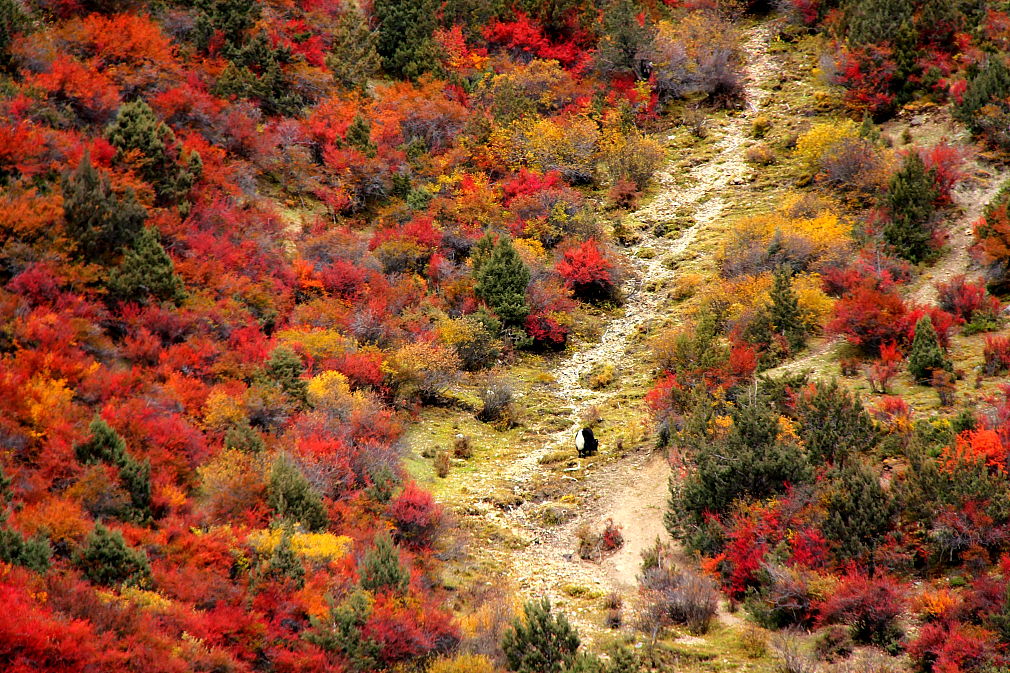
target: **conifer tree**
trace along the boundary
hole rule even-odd
[[[376,537],[372,547],[365,554],[361,561],[359,568],[360,585],[364,589],[374,593],[385,591],[402,592],[407,588],[409,581],[409,573],[401,565],[397,549],[388,533],[383,533]]]
[[[88,537],[84,546],[77,558],[77,564],[88,579],[93,583],[105,586],[112,586],[122,583],[138,586],[146,584],[150,576],[150,569],[147,557],[142,551],[129,548],[119,531],[109,529],[99,522]]]
[[[119,434],[100,417],[96,415],[89,425],[90,436],[88,440],[75,446],[75,451],[78,461],[87,464],[98,462],[105,462],[120,467],[128,459],[125,442]]]
[[[148,521],[151,517],[151,489],[150,464],[149,460],[137,461],[129,457],[120,469],[120,479],[131,500],[131,507],[130,518],[140,523]]]
[[[300,405],[305,406],[308,400],[308,383],[302,378],[304,367],[302,360],[292,349],[286,346],[279,346],[272,351],[271,356],[266,366],[267,375],[279,385],[282,390]]]
[[[76,252],[84,261],[108,264],[117,257],[123,248],[132,244],[140,234],[147,216],[145,210],[137,201],[132,191],[128,191],[123,199],[118,199],[112,191],[108,178],[95,169],[90,160],[90,155],[86,153],[77,168],[65,177],[62,183],[64,215],[66,231],[76,245]]]
[[[576,630],[572,627],[563,613],[553,613],[548,599],[544,598],[538,601],[528,601],[524,607],[524,617],[515,619],[503,637],[502,646],[509,670],[518,673],[562,673],[570,667],[581,643]]]
[[[164,123],[159,120],[149,105],[142,98],[123,104],[119,109],[115,118],[106,129],[105,136],[118,150],[117,156],[121,157],[131,151],[139,152],[142,158],[140,165],[143,176],[153,183],[161,177],[170,163],[168,149],[175,141],[174,133]]]
[[[785,337],[792,351],[798,351],[804,347],[806,339],[806,331],[802,319],[797,297],[792,287],[792,270],[786,265],[782,265],[775,272],[770,295],[771,300],[770,315],[774,327],[777,332]]]
[[[803,396],[796,402],[796,410],[800,423],[800,434],[813,462],[844,462],[851,454],[872,449],[879,439],[873,420],[866,411],[860,399],[838,385],[835,379],[828,384],[816,383],[812,394]]]
[[[0,528],[0,561],[10,564],[21,566],[38,573],[45,573],[49,568],[52,552],[48,539],[40,535],[29,538],[25,538],[17,532],[8,528]],[[4,518],[0,515],[0,524]]]
[[[530,312],[526,300],[526,290],[530,280],[530,273],[507,236],[501,236],[490,256],[475,274],[477,279],[476,294],[484,300],[505,324],[516,325],[522,323]]]
[[[922,316],[916,324],[913,340],[907,359],[907,367],[909,372],[918,383],[926,384],[932,379],[932,375],[935,370],[951,370],[952,366],[940,346],[932,321],[929,316]]]
[[[433,32],[436,26],[436,4],[431,0],[374,0],[373,9],[378,26],[378,37],[376,48],[387,72],[398,78],[413,79],[436,68],[437,60]]]
[[[29,24],[28,18],[25,14],[20,4],[14,0],[0,0],[0,72],[6,71],[11,67],[10,50],[10,45],[15,35],[23,31]]]
[[[285,526],[280,539],[268,562],[266,576],[281,580],[290,580],[299,590],[304,586],[305,578],[305,568],[292,547],[292,532],[291,527]]]
[[[116,297],[125,301],[133,301],[144,304],[151,298],[161,301],[180,303],[186,296],[182,282],[175,273],[174,264],[158,240],[158,233],[152,227],[143,227],[132,248],[128,249],[120,265],[111,272],[108,283],[109,290]]]
[[[13,497],[12,484],[12,480],[4,471],[1,464],[0,466],[0,512],[2,512],[4,507],[10,503]]]
[[[372,611],[370,598],[366,592],[358,589],[351,592],[349,596],[338,604],[333,600],[332,596],[326,596],[329,607],[329,613],[326,619],[311,617],[312,628],[305,636],[308,641],[328,651],[341,654],[355,671],[371,671],[377,669],[377,662],[381,649],[380,645],[372,639],[363,636],[362,631]]]
[[[374,76],[380,71],[382,62],[377,50],[377,36],[369,27],[366,18],[357,4],[351,1],[344,10],[332,39],[331,50],[325,61],[336,81],[350,89],[363,89],[370,78]]]
[[[227,431],[224,438],[224,448],[242,451],[248,453],[259,453],[266,447],[263,439],[259,433],[251,426],[247,420],[231,426]]]
[[[367,120],[359,114],[355,116],[348,128],[345,135],[345,140],[349,145],[358,149],[367,156],[372,157],[376,156],[377,148],[371,139],[371,126]]]
[[[472,248],[470,252],[470,258],[474,277],[476,278],[485,262],[489,260],[495,248],[495,238],[489,231],[481,237]]]
[[[638,78],[647,77],[648,61],[645,50],[653,38],[654,30],[648,23],[641,25],[637,19],[641,9],[635,0],[611,0],[604,9],[602,19],[602,33],[597,47],[596,60],[598,69],[606,76],[629,73]]]
[[[974,132],[978,132],[981,118],[978,113],[984,107],[991,104],[1005,104],[1006,99],[1010,96],[1010,71],[1001,53],[990,55],[986,64],[970,81],[960,103],[954,105],[954,116]]]
[[[294,462],[288,456],[281,454],[274,463],[271,473],[267,491],[267,504],[281,517],[302,523],[309,531],[318,531],[324,529],[329,523],[328,516],[321,497],[308,481]]]
[[[756,397],[740,401],[731,411],[733,423],[726,435],[713,441],[702,441],[695,449],[694,468],[684,480],[671,483],[671,499],[665,522],[672,534],[690,539],[696,528],[702,524],[707,513],[723,513],[739,498],[764,498],[782,491],[788,483],[794,485],[808,481],[813,474],[808,458],[798,446],[791,442],[778,440],[779,429],[777,413],[763,399]]]
[[[913,262],[919,262],[928,256],[931,233],[929,227],[934,210],[934,204],[937,194],[933,176],[926,168],[918,153],[913,151],[907,155],[899,171],[894,175],[889,186],[888,201],[890,219],[884,229],[884,238],[895,250],[901,256]]]
[[[896,510],[892,497],[880,486],[879,477],[859,461],[851,461],[836,471],[826,501],[826,517],[821,529],[827,538],[837,543],[839,555],[844,558],[856,557],[870,552],[889,530]]]

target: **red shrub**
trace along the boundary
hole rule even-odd
[[[525,322],[525,330],[537,343],[553,348],[563,347],[566,342],[569,331],[567,327],[559,323],[556,319],[545,313],[538,312],[529,314]]]
[[[564,251],[562,260],[557,263],[555,269],[564,280],[566,285],[579,296],[587,299],[608,298],[612,296],[615,290],[613,272],[614,265],[600,249],[595,239],[591,238]]]
[[[871,365],[869,372],[869,378],[872,388],[877,392],[884,393],[888,391],[890,381],[897,373],[903,356],[895,342],[882,344],[879,350],[880,356],[879,360]]]
[[[921,670],[934,673],[957,673],[980,670],[993,660],[998,648],[997,639],[994,633],[978,626],[955,623],[940,623],[925,624],[917,639],[908,646],[909,654]]]
[[[894,102],[894,95],[891,90],[897,67],[890,48],[882,45],[869,45],[856,49],[842,49],[839,58],[836,82],[847,89],[845,100],[850,108],[875,114],[884,112],[891,108]]]
[[[928,315],[936,333],[938,342],[944,349],[948,348],[952,330],[955,325],[962,322],[959,318],[935,306],[917,307],[912,309],[901,318],[903,333],[902,343],[910,345],[914,337],[915,327],[920,318]]]
[[[897,621],[906,608],[907,600],[907,587],[894,578],[881,574],[872,576],[852,567],[834,591],[819,604],[819,624],[841,623],[852,627],[853,636],[858,642],[886,644],[895,636]]]
[[[977,312],[986,315],[998,315],[1000,308],[1000,303],[998,299],[989,295],[984,284],[968,282],[963,274],[952,278],[948,283],[937,283],[938,301],[942,309],[956,316],[965,322],[970,322]]]
[[[415,482],[410,481],[403,490],[389,505],[387,510],[402,538],[408,545],[417,548],[427,547],[434,540],[442,521],[442,507],[435,503],[430,493],[420,488]]]
[[[349,382],[355,387],[362,387],[367,386],[375,388],[381,387],[384,380],[384,375],[382,367],[382,351],[365,349],[343,355],[335,361],[333,368],[348,377]]]
[[[844,297],[835,304],[834,316],[827,326],[828,331],[845,336],[849,342],[871,353],[876,353],[884,343],[904,342],[906,337],[905,317],[907,310],[901,298],[896,293],[883,291],[863,285],[854,290],[851,295]]]
[[[998,374],[1010,369],[1010,336],[997,336],[988,336],[985,338],[984,355],[984,363],[985,373],[990,376]]]
[[[937,205],[949,205],[953,188],[965,176],[962,167],[966,158],[961,150],[946,143],[942,142],[930,148],[919,150],[919,154],[928,170],[932,169],[938,194],[937,199]]]

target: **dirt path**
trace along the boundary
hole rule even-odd
[[[947,282],[956,275],[969,274],[972,267],[970,249],[974,243],[973,225],[981,216],[984,208],[993,198],[1010,175],[1006,172],[1000,173],[983,166],[975,164],[975,173],[955,187],[953,196],[955,204],[960,208],[963,214],[948,227],[948,240],[944,255],[937,264],[922,275],[909,290],[907,298],[910,303],[919,304],[935,304],[937,300],[936,283]]]
[[[629,261],[633,274],[625,289],[626,302],[623,316],[611,321],[597,345],[571,355],[553,373],[557,387],[571,403],[570,426],[550,436],[543,444],[501,469],[500,475],[518,494],[529,493],[542,470],[540,459],[559,448],[569,448],[584,411],[609,399],[615,392],[590,390],[583,385],[584,375],[598,365],[609,363],[635,364],[634,337],[665,311],[666,291],[676,276],[669,262],[686,253],[700,231],[721,217],[725,204],[724,193],[741,183],[751,169],[745,162],[742,149],[750,135],[751,124],[768,93],[761,86],[777,72],[767,50],[771,30],[766,24],[746,30],[743,45],[746,61],[745,108],[713,132],[721,133],[714,156],[684,174],[673,164],[656,178],[661,192],[632,217],[647,225],[674,220],[677,213],[690,212],[693,223],[673,242],[653,236],[649,225],[643,228],[643,239],[632,249]],[[508,552],[513,577],[525,595],[550,597],[554,602],[566,600],[565,588],[582,587],[598,595],[619,590],[626,596],[625,620],[634,617],[633,593],[642,551],[658,538],[668,538],[662,520],[668,495],[669,464],[664,456],[637,452],[618,461],[587,463],[576,493],[580,501],[577,518],[559,526],[545,526],[535,504],[530,502],[500,515],[501,522],[527,543],[521,550]],[[573,554],[577,527],[587,523],[598,528],[608,517],[622,527],[626,544],[619,552],[599,563],[583,561]],[[591,638],[596,625],[587,621],[581,610],[568,608],[569,617]],[[647,250],[654,253],[645,259],[638,254]]]

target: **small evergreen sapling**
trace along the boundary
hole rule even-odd
[[[111,272],[108,284],[110,292],[121,300],[145,304],[151,299],[175,303],[181,302],[186,296],[183,284],[175,272],[174,264],[159,241],[157,232],[152,227],[144,227],[138,236],[132,247],[127,250],[121,264]]]
[[[526,301],[526,291],[530,281],[530,273],[507,236],[502,236],[487,259],[475,272],[477,281],[476,292],[492,309],[499,318],[507,325],[521,325],[529,313],[529,307]]]
[[[572,665],[580,644],[579,636],[564,614],[552,612],[549,600],[545,598],[538,601],[527,602],[524,607],[524,617],[515,619],[511,627],[506,631],[502,641],[502,648],[505,654],[509,670],[518,673],[563,673]]]
[[[929,316],[922,316],[916,325],[912,344],[908,355],[907,362],[908,371],[919,384],[927,384],[932,380],[933,372],[939,370],[950,371],[952,366],[939,344],[935,330]]]
[[[95,527],[77,557],[77,564],[87,578],[93,583],[105,586],[113,586],[123,583],[135,586],[144,586],[150,580],[150,568],[146,554],[142,551],[130,548],[119,531],[112,530],[99,523]]]
[[[280,517],[299,522],[310,531],[323,530],[328,525],[329,521],[321,496],[309,482],[295,463],[287,456],[282,454],[274,463],[267,489],[267,503]]]
[[[934,203],[938,195],[933,174],[926,167],[918,153],[913,151],[907,155],[901,167],[891,180],[888,196],[888,206],[890,218],[883,231],[885,240],[892,246],[899,255],[912,262],[920,262],[930,254],[929,244],[932,234],[930,227],[934,209]]]
[[[409,572],[401,565],[397,548],[388,533],[384,533],[376,537],[373,547],[362,558],[359,569],[360,584],[363,589],[376,593],[381,591],[404,592],[409,585]]]
[[[797,297],[792,287],[792,272],[790,266],[784,265],[776,269],[770,294],[771,301],[770,312],[771,321],[776,331],[786,339],[790,349],[794,352],[803,348],[806,341],[806,329],[803,323]]]

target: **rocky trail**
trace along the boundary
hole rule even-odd
[[[767,93],[762,85],[776,72],[768,50],[771,28],[760,24],[746,31],[743,47],[746,59],[745,104],[742,110],[711,131],[720,135],[713,156],[685,173],[673,163],[656,177],[660,192],[632,216],[644,225],[641,238],[629,252],[630,279],[626,284],[624,314],[610,321],[598,344],[570,355],[552,372],[559,398],[570,401],[569,425],[500,470],[501,481],[522,497],[532,494],[543,470],[541,458],[561,448],[570,447],[587,408],[607,401],[616,392],[586,388],[583,380],[594,367],[609,363],[636,364],[635,338],[663,313],[668,290],[676,274],[670,262],[687,252],[699,232],[716,221],[724,211],[726,192],[742,182],[750,169],[741,150],[749,137],[751,125]],[[587,459],[570,479],[577,482],[578,515],[564,525],[545,526],[534,498],[524,498],[525,502],[514,509],[492,514],[526,545],[505,555],[512,568],[512,577],[526,596],[547,596],[554,602],[565,601],[565,590],[577,585],[596,595],[622,590],[625,596],[635,586],[641,552],[659,538],[668,537],[662,522],[668,494],[669,464],[665,456],[640,451],[612,461]],[[601,562],[583,561],[575,554],[576,530],[585,523],[598,529],[608,518],[623,529],[624,547]],[[693,222],[674,240],[653,235],[654,224],[670,221],[687,210]],[[579,609],[567,609],[571,618],[589,638],[599,625],[586,622]],[[625,620],[634,619],[635,605],[625,602]]]

